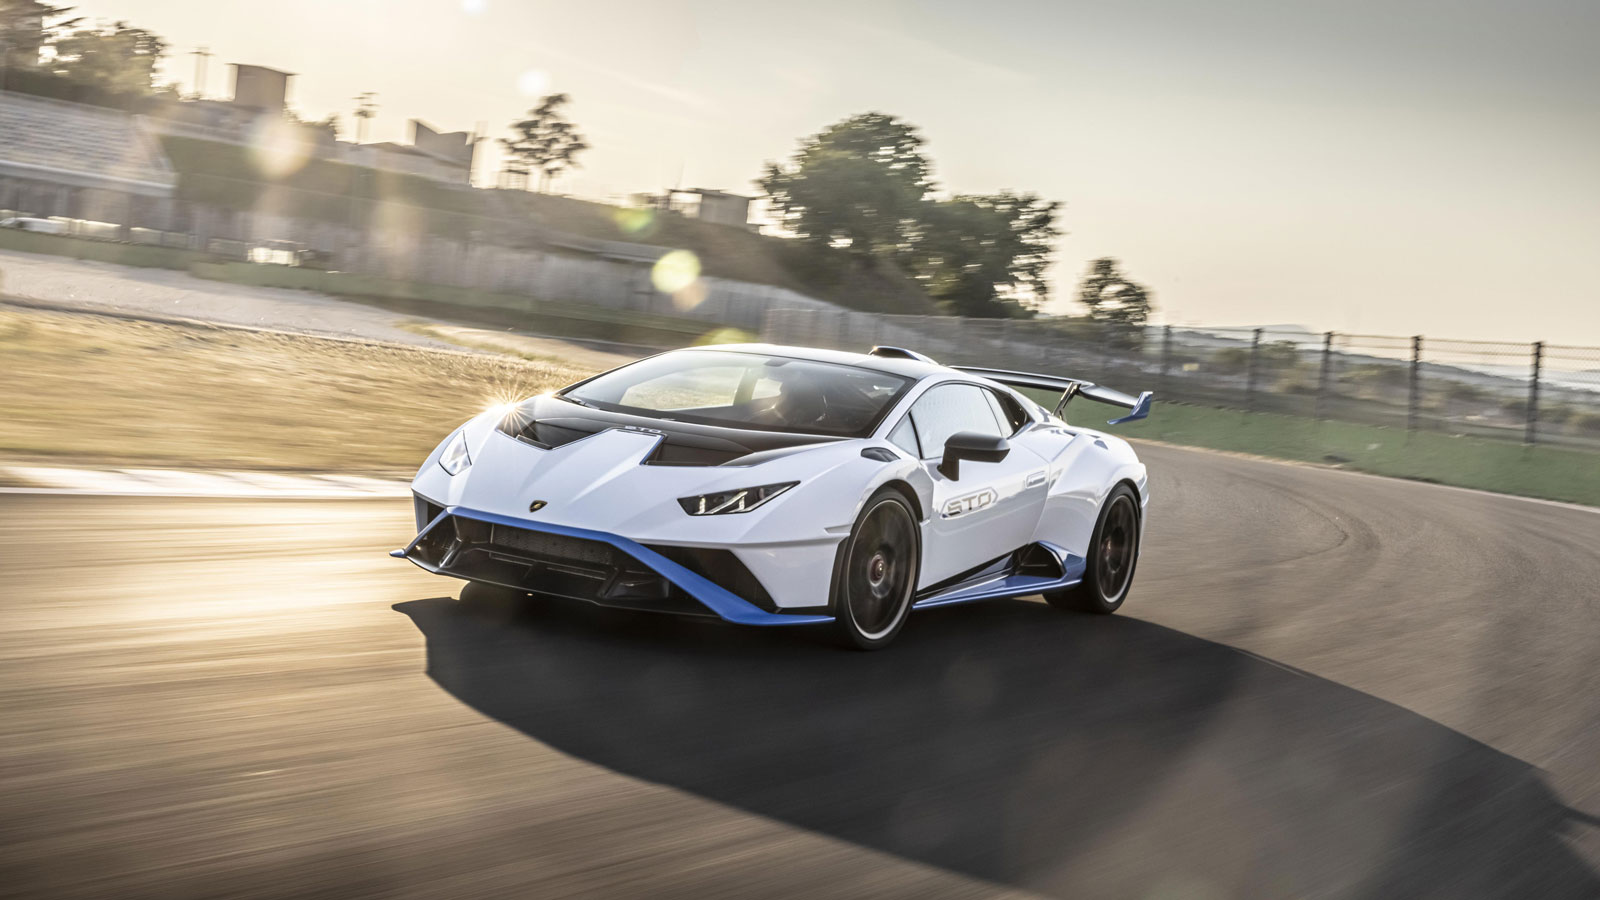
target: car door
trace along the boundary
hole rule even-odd
[[[1015,442],[1004,460],[993,463],[962,461],[956,480],[938,471],[945,443],[951,435],[965,430],[1008,438],[1013,428],[999,417],[998,405],[988,389],[971,383],[943,383],[930,389],[912,405],[909,415],[924,466],[933,484],[933,502],[924,536],[920,586],[929,586],[1003,556],[1031,540],[1042,512],[1047,490],[1047,468],[1042,457]]]

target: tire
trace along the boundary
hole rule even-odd
[[[837,637],[847,649],[876,650],[890,643],[903,627],[912,605],[920,563],[920,535],[915,514],[903,495],[890,487],[876,492],[865,504],[841,550],[831,600]]]
[[[1130,589],[1139,554],[1140,538],[1139,505],[1135,492],[1125,484],[1118,484],[1104,502],[1087,551],[1087,564],[1083,582],[1073,587],[1044,594],[1046,600],[1056,608],[1110,615],[1121,607]]]

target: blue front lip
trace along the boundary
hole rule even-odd
[[[450,515],[569,537],[607,543],[660,574],[724,620],[738,624],[762,626],[820,624],[834,621],[832,616],[809,614],[781,614],[762,610],[715,583],[631,539],[607,532],[539,522],[459,507],[448,507],[432,520],[405,549],[390,552],[392,557],[409,559],[424,569],[429,568],[409,555],[418,542],[434,527]]]

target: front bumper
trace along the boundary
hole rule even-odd
[[[390,555],[408,560],[430,572],[518,589],[566,596],[612,607],[684,614],[714,615],[732,623],[748,625],[786,625],[817,624],[833,621],[827,614],[775,612],[764,609],[702,573],[668,557],[662,551],[676,555],[690,548],[652,548],[617,534],[529,520],[461,507],[437,507],[418,498],[419,510],[425,509],[429,519],[409,546]],[[745,570],[721,581],[747,585],[750,594],[763,589]]]

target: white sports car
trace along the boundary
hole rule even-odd
[[[665,352],[474,418],[440,443],[413,480],[418,537],[394,554],[433,572],[519,591],[561,595],[613,607],[714,616],[748,625],[831,624],[848,646],[871,650],[892,641],[913,609],[1040,593],[1053,605],[1110,614],[1124,603],[1138,559],[1148,496],[1146,470],[1127,443],[1102,431],[1069,424],[1060,418],[1066,403],[1079,396],[1131,410],[1110,425],[1147,416],[1152,395],[1133,397],[1077,380],[997,370],[942,366],[913,351],[881,346],[866,354],[763,345],[734,345]],[[1029,397],[1057,395],[1052,411]]]

